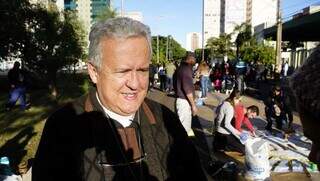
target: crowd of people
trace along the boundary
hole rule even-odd
[[[255,104],[245,108],[241,101],[243,97],[247,81],[253,79],[258,82],[266,79],[268,70],[262,63],[248,64],[241,60],[234,63],[230,61],[221,63],[209,64],[203,61],[197,67],[195,56],[192,52],[187,52],[186,56],[179,65],[169,64],[156,67],[150,63],[152,51],[151,46],[151,35],[149,27],[137,21],[127,18],[119,17],[96,23],[90,33],[88,73],[95,86],[85,95],[66,105],[54,113],[47,119],[35,157],[32,170],[32,180],[168,180],[208,180],[202,167],[197,151],[190,138],[194,133],[191,127],[192,116],[198,115],[198,109],[195,103],[195,84],[200,84],[201,98],[206,98],[210,90],[226,93],[228,97],[218,105],[214,122],[215,136],[213,144],[216,151],[234,150],[244,154],[243,141],[250,135],[255,136],[255,128],[249,120],[259,115],[259,109]],[[291,85],[297,100],[297,105],[305,133],[313,142],[310,160],[320,164],[319,134],[316,128],[320,129],[318,120],[320,111],[319,88],[320,49],[318,47],[307,61],[292,77]],[[277,122],[275,128],[282,129],[284,120],[288,120],[290,128],[292,124],[292,111],[284,90],[280,86],[275,86],[268,97],[266,103],[267,130],[272,130],[273,121]],[[151,100],[146,97],[148,91],[155,87],[157,78],[160,82],[159,88],[163,91],[175,92],[176,98],[176,114],[163,105]],[[12,98],[11,105],[17,101]],[[15,89],[20,84],[13,84]],[[248,130],[242,129],[244,124]]]

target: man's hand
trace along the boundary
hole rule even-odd
[[[198,110],[196,106],[197,105],[192,105],[194,106],[191,106],[192,111],[192,115],[195,116],[197,114]]]

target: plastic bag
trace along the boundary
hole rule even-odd
[[[246,140],[245,147],[245,159],[246,177],[253,180],[263,180],[269,177],[270,177],[270,173],[269,156],[269,152],[268,143],[260,138],[250,138]]]

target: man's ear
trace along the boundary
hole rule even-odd
[[[97,67],[94,67],[91,63],[87,63],[88,73],[92,81],[92,82],[96,84],[97,82],[98,76],[98,72],[96,68]]]

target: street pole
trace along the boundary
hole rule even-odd
[[[169,37],[170,35],[167,36],[166,47],[166,62],[168,62],[168,50],[169,42],[168,44]]]
[[[159,35],[157,35],[157,64],[159,64]]]
[[[282,28],[281,11],[280,6],[281,0],[278,0],[277,5],[277,34],[276,51],[276,73],[280,73],[281,69],[280,71],[281,59],[281,50],[282,34]]]
[[[124,4],[123,0],[121,0],[121,17],[125,16],[124,15],[124,10],[123,7],[124,9]]]
[[[202,63],[204,60],[204,40],[205,42],[204,37],[204,0],[202,2]]]

